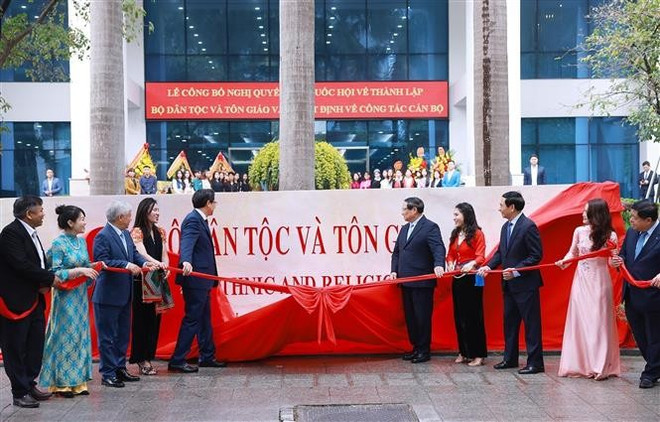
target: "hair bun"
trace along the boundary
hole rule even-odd
[[[66,205],[60,205],[55,208],[55,212],[57,215],[61,215],[64,211],[66,207]]]

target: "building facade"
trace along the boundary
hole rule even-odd
[[[421,145],[431,160],[438,146],[454,151],[466,184],[475,184],[475,169],[474,100],[474,18],[473,3],[442,0],[316,0],[315,39],[316,83],[349,83],[435,82],[448,84],[448,117],[436,118],[383,117],[319,118],[315,123],[315,139],[326,140],[342,151],[352,172],[389,168],[397,159],[406,163]],[[154,24],[154,31],[135,43],[124,45],[125,88],[125,150],[127,162],[145,142],[149,144],[160,180],[179,151],[185,151],[193,168],[207,168],[219,151],[226,155],[237,172],[245,172],[256,152],[266,143],[278,137],[278,120],[273,117],[241,119],[215,117],[164,119],[147,118],[146,97],[152,84],[166,83],[248,83],[256,85],[277,83],[279,71],[279,0],[160,0],[145,2],[146,20]],[[533,152],[539,155],[550,183],[614,180],[620,183],[623,196],[636,196],[636,179],[641,160],[656,160],[660,152],[657,144],[639,143],[633,128],[621,124],[627,110],[610,110],[609,116],[594,114],[584,102],[584,93],[591,87],[604,90],[610,81],[593,79],[576,49],[592,29],[587,18],[590,9],[603,0],[507,0],[507,48],[508,56],[510,172],[512,184],[522,184],[522,171]],[[0,73],[3,94],[13,106],[5,119],[8,130],[2,134],[3,153],[0,162],[0,186],[5,196],[37,191],[46,168],[53,168],[60,179],[73,179],[66,189],[75,194],[84,192],[83,180],[89,167],[89,62],[73,60],[59,64],[69,76],[69,82],[28,82],[23,68]],[[33,2],[14,0],[9,14],[26,13],[29,19],[35,14]],[[77,24],[69,13],[70,24]]]

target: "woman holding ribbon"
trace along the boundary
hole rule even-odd
[[[77,235],[84,233],[86,224],[84,211],[80,207],[69,205],[56,207],[58,225],[64,232],[55,239],[47,255],[53,271],[63,282],[54,284],[49,320],[47,325],[42,369],[39,377],[41,386],[46,387],[52,392],[68,398],[78,395],[88,395],[87,382],[92,379],[92,362],[87,289],[99,274],[91,267],[85,240]],[[82,277],[87,278],[80,285],[75,281]]]
[[[151,362],[155,357],[161,318],[161,313],[173,305],[167,281],[168,272],[159,270],[140,277],[134,277],[132,301],[132,334],[130,363],[136,363],[142,375],[153,375],[157,373]],[[169,265],[167,250],[167,237],[165,231],[157,225],[159,218],[159,208],[156,200],[148,196],[140,202],[137,209],[133,228],[131,235],[137,250],[146,260],[165,268]]]
[[[481,229],[478,225],[473,207],[468,203],[459,203],[455,208],[453,215],[455,227],[450,235],[450,244],[446,259],[449,271],[459,271],[463,274],[453,277],[452,288],[455,324],[459,348],[459,353],[455,363],[466,363],[470,366],[481,366],[487,354],[486,339],[483,310],[483,278],[467,273],[480,267],[485,262],[485,237]]]
[[[599,256],[578,261],[571,289],[563,340],[559,371],[558,375],[564,377],[584,377],[599,380],[620,375],[620,357],[613,301],[612,284],[608,266],[608,256]],[[555,264],[564,269],[568,267],[567,260],[604,249],[610,245],[616,246],[617,238],[612,226],[609,207],[603,199],[592,199],[586,204],[582,215],[583,225],[575,229],[571,246],[565,257]]]

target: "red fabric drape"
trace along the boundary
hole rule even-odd
[[[212,316],[218,359],[233,361],[258,359],[272,355],[366,353],[381,353],[398,352],[409,349],[399,289],[396,285],[387,283],[380,286],[321,290],[297,286],[282,300],[240,317],[235,316],[227,299],[220,289],[214,289]],[[617,234],[622,238],[624,229],[618,184],[608,182],[604,183],[582,183],[571,186],[529,216],[539,225],[544,249],[543,264],[553,263],[564,256],[570,245],[573,230],[581,223],[581,215],[585,202],[594,198],[604,198],[610,206]],[[563,271],[554,266],[541,269],[545,285],[541,290],[544,349],[557,351],[561,346],[567,305],[575,266]],[[432,347],[434,351],[448,351],[457,349],[450,290],[450,280],[440,281],[435,293]],[[494,274],[487,277],[484,293],[484,309],[489,350],[501,350],[504,344],[502,322],[503,308],[499,275]],[[183,300],[180,289],[174,284],[172,275],[170,281],[176,307],[163,315],[157,356],[168,359],[173,351],[183,313]],[[618,324],[621,347],[634,347],[628,324],[619,320]],[[620,302],[623,281],[619,272],[613,271],[615,304]],[[177,256],[170,256],[171,265],[176,266]],[[89,249],[96,231],[88,236]],[[194,345],[190,355],[198,354]],[[94,338],[93,343],[96,355],[96,342]]]

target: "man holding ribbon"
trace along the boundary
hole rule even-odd
[[[157,264],[149,262],[139,254],[127,229],[131,221],[132,210],[128,203],[114,200],[106,211],[107,224],[97,235],[94,240],[93,254],[95,260],[104,262],[106,266],[129,270],[125,272],[115,272],[103,271],[98,277],[92,298],[98,339],[100,358],[99,371],[102,375],[102,386],[124,388],[124,382],[139,381],[140,378],[129,373],[126,368],[126,354],[130,337],[133,275],[140,275],[142,266],[151,269],[160,268]]]
[[[412,277],[434,273],[436,277],[442,277],[444,273],[445,259],[445,248],[438,225],[424,216],[424,203],[420,198],[411,197],[404,200],[401,214],[407,223],[402,228],[397,238],[391,258],[391,278]],[[403,355],[403,359],[416,363],[421,363],[430,360],[434,289],[436,285],[436,278],[401,284],[403,305],[409,340],[413,347],[412,351]]]
[[[183,272],[177,276],[176,283],[182,287],[185,304],[185,314],[179,332],[175,349],[167,369],[172,372],[192,373],[199,371],[197,366],[187,364],[185,359],[190,350],[193,340],[196,335],[199,346],[199,367],[221,368],[226,366],[226,362],[220,362],[215,359],[215,349],[211,319],[211,290],[219,285],[216,281],[191,275],[192,271],[217,276],[217,270],[214,249],[208,219],[213,214],[217,204],[214,191],[210,189],[202,189],[195,192],[192,197],[194,210],[188,214],[182,222],[180,246],[180,261]]]
[[[627,232],[619,255],[611,258],[612,266],[618,267],[624,264],[631,276],[638,280],[651,280],[651,285],[647,288],[637,287],[628,283],[624,283],[623,299],[625,303],[626,316],[632,330],[636,342],[647,364],[641,374],[639,387],[644,389],[653,388],[660,378],[660,232],[657,206],[649,200],[636,201],[632,206],[630,220],[630,227]]]
[[[528,357],[526,366],[518,371],[521,374],[532,374],[544,372],[544,364],[542,350],[542,340],[540,298],[539,288],[543,285],[539,269],[519,272],[515,268],[539,265],[543,255],[540,233],[536,224],[522,213],[526,201],[519,192],[511,191],[504,194],[500,200],[499,210],[502,217],[508,221],[502,227],[498,249],[486,266],[480,268],[478,274],[483,276],[493,268],[502,267],[502,287],[504,303],[504,324],[505,346],[503,361],[493,366],[497,369],[517,368],[519,364],[519,332],[522,321],[525,326],[525,337]]]
[[[39,406],[38,401],[47,400],[52,394],[37,390],[35,381],[41,369],[44,343],[45,321],[44,316],[45,302],[44,293],[49,292],[52,285],[62,281],[46,268],[46,256],[36,231],[43,223],[44,213],[41,197],[31,195],[27,195],[17,199],[13,206],[14,221],[3,228],[0,234],[0,298],[2,300],[0,314],[0,347],[2,351],[5,371],[10,381],[14,405],[21,407],[34,408]]]

